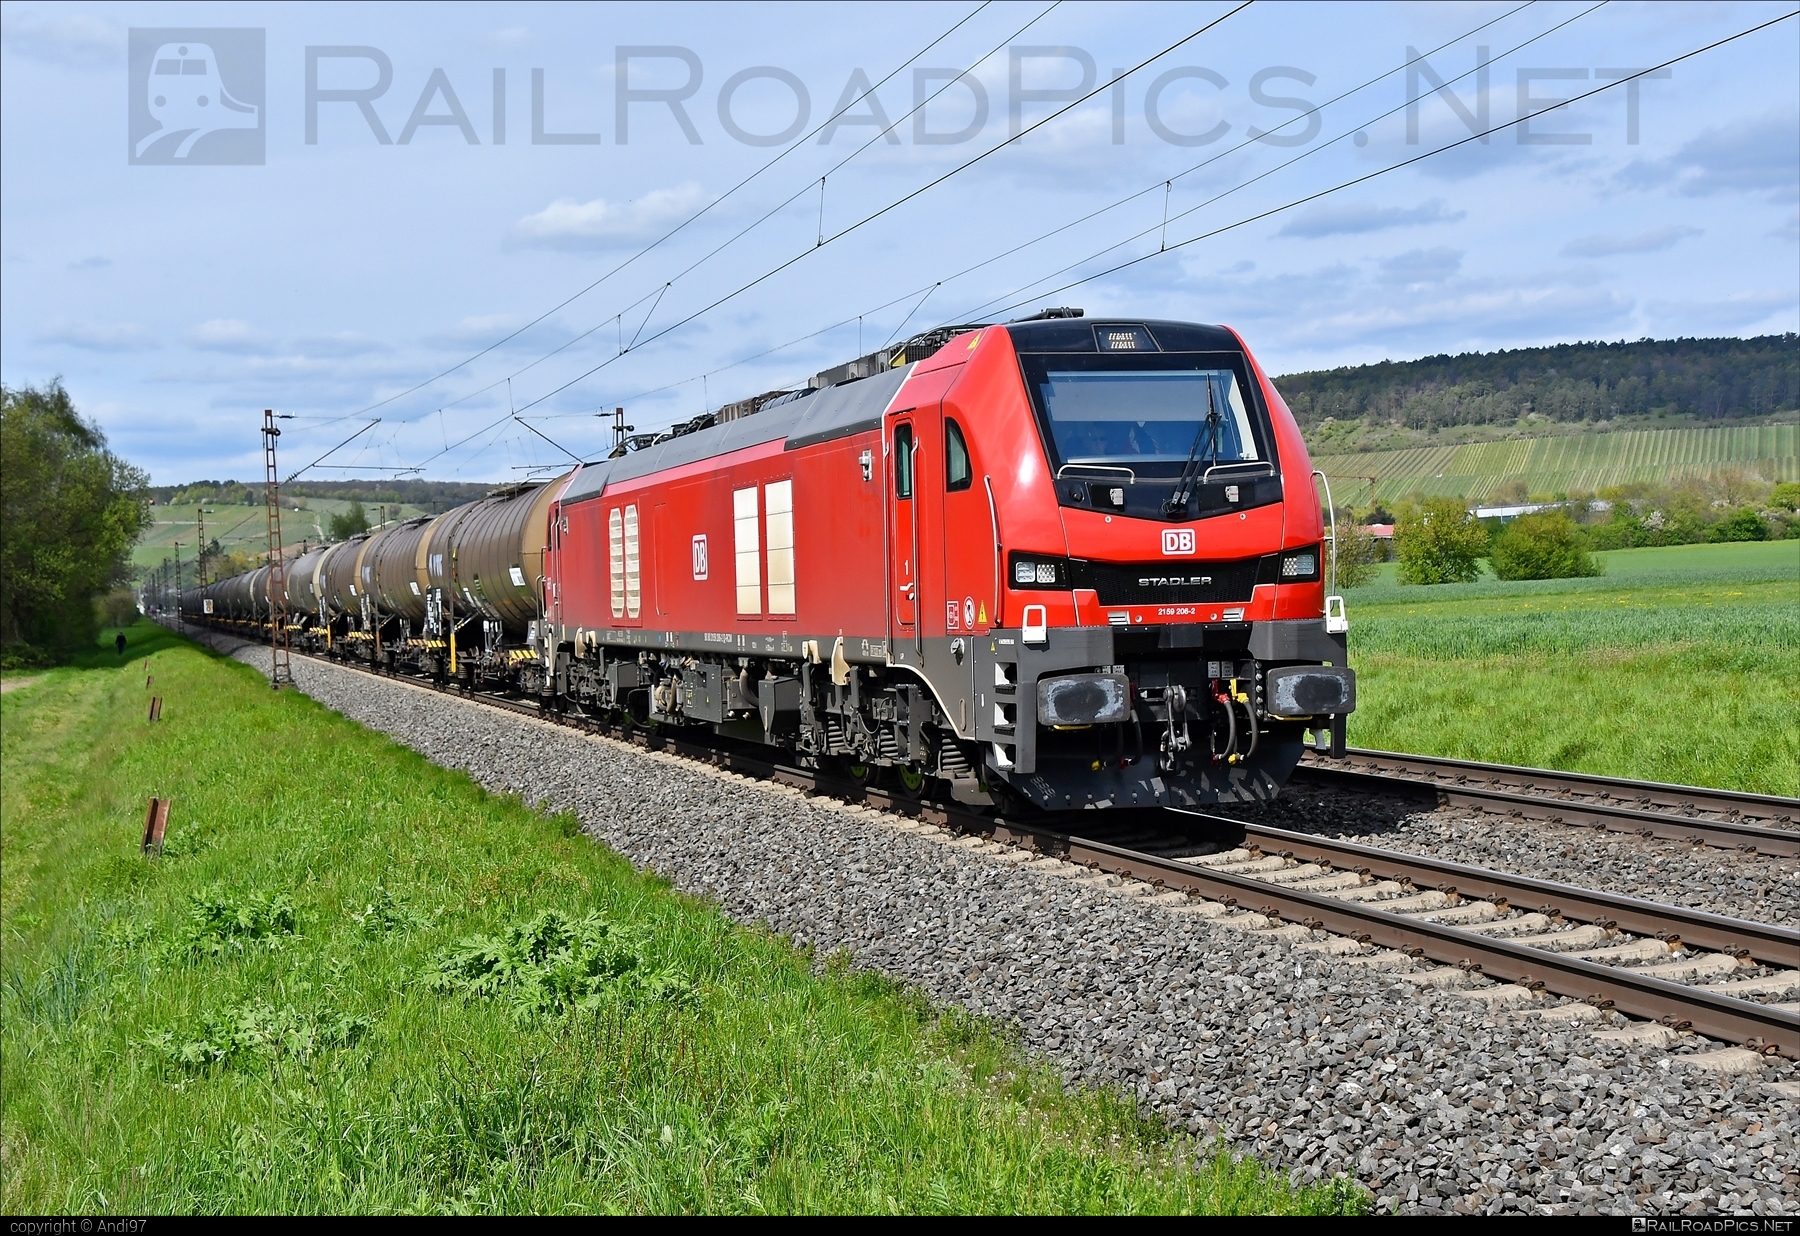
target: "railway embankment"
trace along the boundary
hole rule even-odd
[[[1065,1081],[980,1020],[726,918],[582,835],[576,819],[491,793],[370,731],[145,623],[126,658],[106,649],[4,697],[0,907],[1,1199],[9,1213],[272,1212],[1313,1212],[1360,1208],[1363,1194],[1349,1187],[1309,1188],[1142,1119],[1131,1103]],[[441,717],[440,700],[297,661],[312,688]],[[171,801],[162,853],[138,852],[150,795]],[[495,729],[483,765],[490,786],[514,739]],[[619,767],[675,783],[653,760]]]
[[[1417,1213],[1793,1213],[1800,1204],[1800,1066],[1675,1033],[1595,1035],[1624,1019],[1552,1000],[1523,1008],[1481,997],[1493,985],[1444,983],[1442,970],[1391,952],[1360,960],[1319,945],[1308,930],[1241,913],[1218,914],[1185,896],[741,776],[353,670],[297,660],[298,683],[323,704],[495,789],[574,816],[589,833],[684,891],[712,899],[731,917],[917,985],[936,999],[1016,1027],[1025,1047],[1079,1082],[1122,1087],[1163,1120],[1316,1181],[1351,1172],[1386,1207]]]

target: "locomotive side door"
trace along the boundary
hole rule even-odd
[[[890,601],[888,622],[889,656],[896,661],[911,658],[916,664],[917,618],[919,610],[917,556],[919,538],[916,469],[920,444],[913,410],[909,409],[888,420],[883,453],[887,487],[887,545],[890,579]]]

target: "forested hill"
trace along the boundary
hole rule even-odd
[[[1532,416],[1560,423],[1624,418],[1673,416],[1715,421],[1764,415],[1800,408],[1800,338],[1792,333],[1751,338],[1645,340],[1629,343],[1579,343],[1356,366],[1276,377],[1274,381],[1302,426],[1313,427],[1329,418],[1395,425],[1413,429],[1510,423]]]

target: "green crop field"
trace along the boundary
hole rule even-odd
[[[157,505],[151,508],[152,523],[134,548],[131,561],[136,566],[156,566],[173,555],[179,541],[182,562],[192,564],[198,537],[199,504]],[[209,505],[205,517],[207,541],[217,540],[223,554],[239,549],[266,556],[269,541],[265,506]],[[305,539],[315,544],[323,540],[330,516],[348,509],[350,501],[309,497],[298,511],[289,502],[280,513],[283,544],[298,545]],[[429,513],[413,506],[388,505],[384,513],[390,523]],[[380,504],[364,503],[371,527],[383,516]]]
[[[1800,796],[1800,541],[1628,549],[1599,554],[1607,573],[1586,579],[1504,582],[1489,577],[1466,585],[1398,586],[1389,563],[1371,585],[1347,592],[1351,661],[1359,676],[1358,708],[1350,722],[1350,740],[1358,746]]]
[[[1346,1182],[1310,1190],[1141,1120],[1127,1100],[1066,1087],[989,1025],[725,919],[705,902],[678,894],[557,818],[501,797],[225,660],[141,622],[125,666],[108,649],[1,694],[0,929],[0,1204],[8,1213],[603,1212],[1340,1212],[1361,1210],[1364,1194]],[[153,861],[137,853],[146,801],[153,793],[174,800],[166,851]],[[164,720],[145,722],[147,655]]]
[[[1800,424],[1773,424],[1756,426],[1601,432],[1314,457],[1314,466],[1330,477],[1335,501],[1364,508],[1377,501],[1392,502],[1416,493],[1432,496],[1459,496],[1476,503],[1487,501],[1507,481],[1523,478],[1532,494],[1590,492],[1638,481],[1661,485],[1692,479],[1704,479],[1728,470],[1757,474],[1769,481],[1800,480]]]

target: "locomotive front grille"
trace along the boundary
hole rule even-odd
[[[1092,584],[1102,605],[1138,605],[1249,602],[1259,579],[1260,559],[1227,562],[1165,561],[1132,564],[1086,563]]]

